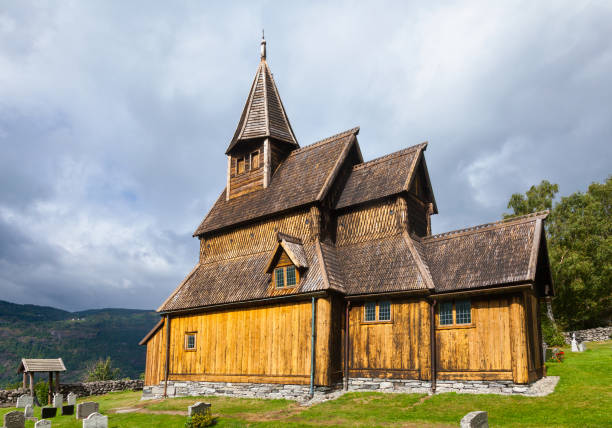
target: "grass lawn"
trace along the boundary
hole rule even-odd
[[[471,410],[488,410],[490,426],[535,427],[612,427],[612,341],[600,343],[589,343],[585,353],[573,353],[566,351],[565,363],[548,363],[548,374],[562,376],[555,392],[547,397],[529,397],[446,393],[433,396],[417,394],[348,393],[338,399],[309,407],[303,407],[291,401],[228,398],[224,397],[187,398],[147,401],[140,401],[141,392],[121,392],[78,400],[99,402],[101,413],[109,415],[109,427],[183,427],[187,406],[197,401],[211,402],[218,427],[269,426],[347,426],[457,427],[461,418]],[[81,427],[82,423],[73,416],[53,418],[53,427]],[[0,409],[0,416],[10,411],[15,409]],[[128,413],[116,413],[122,409],[134,409]],[[35,416],[40,416],[40,408],[35,408]],[[29,421],[25,426],[30,428],[35,425]]]

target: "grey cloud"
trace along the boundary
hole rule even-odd
[[[560,184],[563,195],[579,190],[611,173],[612,100],[612,6],[605,3],[559,2],[476,3],[336,2],[295,3],[249,2],[219,5],[201,2],[101,2],[45,3],[13,1],[0,7],[0,298],[77,309],[108,306],[156,308],[196,262],[198,242],[190,235],[224,187],[226,161],[223,152],[233,133],[258,62],[258,45],[261,28],[266,28],[269,62],[296,134],[302,145],[360,124],[360,143],[366,160],[428,139],[427,162],[441,213],[433,219],[434,233],[499,219],[511,192],[523,191],[543,178]]]

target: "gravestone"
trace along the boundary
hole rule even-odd
[[[43,419],[35,423],[34,428],[51,428],[51,422],[52,421]]]
[[[53,395],[53,407],[57,408],[61,408],[63,405],[63,395],[59,393],[57,393]]]
[[[76,403],[77,395],[71,392],[67,395],[67,404],[70,405],[76,405]]]
[[[586,348],[585,344],[583,343],[585,342],[580,342],[578,345],[579,352],[584,352]]]
[[[51,418],[55,417],[57,414],[57,408],[53,407],[43,407],[41,410],[41,417],[42,419]]]
[[[100,413],[95,412],[91,414],[87,417],[88,418],[83,420],[83,428],[108,428],[108,417],[100,414]]]
[[[574,352],[579,352],[578,346],[577,344],[575,332],[572,334],[571,347],[571,351]]]
[[[85,402],[77,404],[76,410],[76,419],[84,419],[93,413],[97,413],[99,410],[99,404],[96,402]]]
[[[211,409],[211,404],[207,403],[197,402],[194,405],[188,406],[188,416],[191,417],[195,415],[196,414],[209,414]]]
[[[488,413],[484,411],[475,411],[467,414],[461,419],[460,426],[462,428],[489,428],[488,421]]]
[[[27,395],[22,395],[18,397],[16,407],[19,408],[25,408],[26,405],[33,405],[33,399],[31,396]]]
[[[74,413],[74,405],[64,405],[62,408],[62,415],[73,415]]]
[[[24,413],[24,417],[26,418],[33,417],[33,409],[32,405],[29,405],[29,404],[25,406]]]
[[[23,413],[19,411],[13,411],[4,415],[3,422],[5,428],[25,428],[25,418]]]

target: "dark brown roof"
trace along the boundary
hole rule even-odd
[[[544,212],[446,233],[423,238],[422,242],[436,292],[444,292],[476,288],[535,280],[537,256],[542,235],[542,223],[548,212]]]
[[[271,290],[271,274],[265,272],[270,255],[270,251],[258,253],[209,263],[198,264],[194,269],[167,300],[157,310],[163,312],[181,310],[206,306],[264,299],[277,296]],[[304,252],[308,261],[308,267],[305,271],[298,287],[287,289],[287,293],[294,294],[325,290],[329,288],[323,276],[320,261],[317,256],[316,243],[310,243],[303,246]]]
[[[18,369],[18,373],[29,372],[63,372],[67,370],[63,362],[62,358],[48,359],[26,359],[22,359]]]
[[[226,201],[224,190],[215,204],[195,232],[194,236],[231,226],[247,221],[318,201],[322,200],[325,196],[342,163],[348,154],[349,150],[356,140],[360,128],[354,128],[308,146],[292,151],[288,157],[284,160],[272,176],[270,185],[266,188],[234,198]]]
[[[262,59],[258,68],[238,125],[234,135],[226,151],[226,155],[242,140],[264,137],[271,137],[288,145],[292,148],[299,147],[297,140],[294,134],[285,111],[272,75],[265,59]]]
[[[341,264],[345,280],[344,287],[348,295],[420,290],[428,290],[426,281],[421,274],[417,260],[413,257],[407,241],[403,234],[393,236],[371,241],[363,242],[336,248],[337,256]]]
[[[400,193],[408,190],[416,165],[421,153],[426,149],[427,143],[422,143],[394,153],[354,166],[346,184],[336,205],[337,209],[346,207]]]

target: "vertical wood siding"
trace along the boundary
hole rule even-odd
[[[439,379],[474,380],[512,380],[517,383],[527,382],[528,363],[526,322],[521,294],[514,296],[495,296],[471,299],[472,324],[468,325],[439,326],[438,314],[436,314],[436,334],[437,356],[436,361]]]
[[[311,301],[297,303],[221,311],[174,317],[171,323],[170,380],[187,380],[308,384],[310,379],[311,337]],[[319,299],[317,303],[317,384],[327,385],[330,376],[329,371],[330,315],[332,310],[328,299]],[[184,350],[184,335],[189,332],[196,332],[196,351]],[[152,383],[157,379],[151,374]]]
[[[147,343],[146,364],[145,375],[145,385],[157,385],[160,381],[164,379],[164,375],[166,355],[165,323],[149,340]]]
[[[420,379],[430,379],[431,375],[429,362],[430,334],[428,318],[429,314],[429,304],[422,300],[397,300],[392,302],[391,314],[392,322],[367,323],[363,322],[364,303],[356,304],[350,308],[350,334],[349,367],[351,377],[370,377]]]

